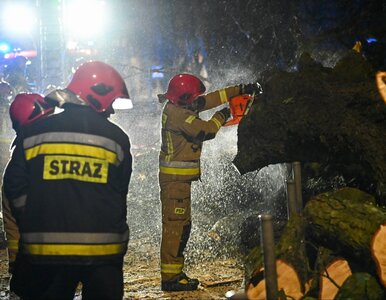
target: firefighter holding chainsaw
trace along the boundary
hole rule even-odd
[[[166,102],[162,114],[161,149],[159,159],[159,174],[160,196],[162,207],[161,273],[161,289],[165,291],[189,291],[198,289],[199,281],[188,277],[184,272],[184,251],[190,235],[191,225],[191,182],[199,179],[201,174],[200,165],[200,159],[203,142],[214,138],[219,130],[226,122],[230,115],[230,111],[227,106],[218,111],[207,121],[200,119],[199,113],[206,110],[225,104],[233,97],[242,94],[253,94],[260,93],[261,89],[258,83],[227,87],[204,95],[206,88],[200,79],[190,74],[178,74],[171,79],[166,93],[158,96],[160,102]]]

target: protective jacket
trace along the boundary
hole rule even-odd
[[[22,130],[17,139],[15,148],[4,175],[4,188],[19,225],[21,236],[19,252],[23,253],[34,263],[93,264],[121,260],[126,251],[129,233],[126,221],[126,197],[132,170],[132,161],[129,138],[120,128],[88,107],[70,104],[63,112],[53,115]]]
[[[232,97],[240,94],[239,86],[232,86],[203,95],[203,102],[200,108],[195,111],[167,102],[163,110],[162,117],[161,149],[159,158],[160,170],[160,175],[166,180],[174,181],[177,180],[190,181],[197,180],[200,176],[200,160],[202,145],[205,140],[213,139],[218,131],[225,122],[224,116],[220,113],[216,112],[209,121],[201,120],[198,114],[203,111],[216,107],[227,102]]]

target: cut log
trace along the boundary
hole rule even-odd
[[[377,272],[381,282],[385,288],[386,286],[386,224],[383,224],[374,235],[372,241],[371,249],[372,253],[372,256],[375,261],[377,265]]]
[[[302,289],[302,285],[298,275],[294,268],[289,264],[282,260],[276,260],[277,278],[278,290],[288,298],[293,299],[301,299],[303,296]],[[265,279],[262,279],[258,283],[255,287],[251,282],[246,291],[248,299],[266,299]],[[258,273],[257,276],[261,278],[264,278],[264,268],[261,268]]]
[[[278,242],[275,247],[276,261],[278,280],[278,289],[288,296],[290,295],[296,299],[304,294],[306,282],[309,277],[309,271],[308,260],[303,245],[304,241],[302,240],[303,224],[302,219],[297,215],[293,215],[288,222],[283,231]],[[263,255],[260,247],[256,247],[248,256],[245,263],[246,275],[245,281],[246,285],[245,290],[252,295],[258,295],[262,297],[265,295],[265,283],[264,276]]]
[[[320,281],[319,298],[322,299],[334,299],[343,283],[348,277],[352,275],[350,267],[348,263],[345,259],[341,258],[337,259],[327,266],[324,272],[320,277]]]
[[[376,79],[378,90],[381,96],[385,103],[386,103],[386,72],[384,72],[379,71],[376,75]]]
[[[372,202],[360,201],[360,198],[352,200],[343,196],[339,192],[324,193],[314,197],[306,204],[304,211],[304,216],[306,220],[306,230],[307,238],[312,240],[320,245],[333,250],[339,255],[350,261],[355,260],[360,268],[358,271],[362,270],[371,274],[376,273],[377,264],[381,270],[380,277],[384,276],[384,263],[385,259],[384,254],[384,238],[383,233],[376,235],[380,226],[386,222],[386,209],[375,205]],[[374,252],[378,260],[371,259]],[[375,253],[372,248],[375,244]]]

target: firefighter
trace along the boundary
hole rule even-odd
[[[26,126],[51,114],[55,111],[53,106],[45,101],[43,96],[39,94],[29,93],[22,93],[17,95],[11,104],[9,110],[10,118],[12,122],[12,126],[17,135],[21,127]],[[4,231],[6,236],[8,260],[8,267],[9,273],[13,273],[13,267],[18,250],[18,245],[20,237],[19,229],[15,219],[10,208],[9,202],[4,193],[4,189],[2,187],[2,210]],[[11,148],[15,145],[12,142]]]
[[[252,84],[232,86],[205,94],[206,88],[200,79],[190,74],[178,74],[171,79],[166,93],[158,95],[160,102],[167,101],[163,109],[162,116],[161,149],[159,159],[159,174],[160,196],[162,208],[161,272],[161,289],[165,291],[185,291],[196,290],[199,284],[199,280],[190,278],[184,273],[184,250],[189,238],[191,227],[191,182],[200,179],[200,158],[203,142],[214,138],[217,132],[230,116],[229,107],[225,107],[214,113],[210,120],[206,121],[199,118],[199,112],[213,108],[227,103],[230,98],[236,95],[248,93],[260,92],[260,85]]]
[[[63,111],[23,128],[19,134],[12,156],[4,175],[4,190],[19,225],[20,233],[19,253],[16,259],[14,274],[11,280],[11,286],[18,296],[29,299],[73,299],[78,283],[82,283],[82,299],[123,299],[123,258],[126,252],[129,235],[129,230],[126,220],[127,211],[126,200],[132,169],[132,160],[129,137],[122,129],[107,119],[113,113],[112,102],[118,98],[130,98],[124,81],[120,74],[110,65],[97,61],[91,61],[80,65],[66,89],[55,91],[46,96],[46,101],[62,107]]]

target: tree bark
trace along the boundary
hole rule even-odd
[[[350,199],[349,194],[346,189],[343,193],[338,192],[328,193],[324,193],[314,197],[305,205],[304,213],[307,239],[313,240],[317,244],[331,249],[348,260],[356,263],[356,271],[362,270],[374,274],[378,268],[384,269],[377,261],[373,259],[373,255],[372,245],[374,245],[374,239],[382,242],[383,236],[376,237],[376,234],[380,227],[386,223],[386,209],[378,206],[365,199],[372,199],[365,196],[363,201],[354,197]],[[383,249],[378,251],[379,261],[385,262],[384,253]]]

